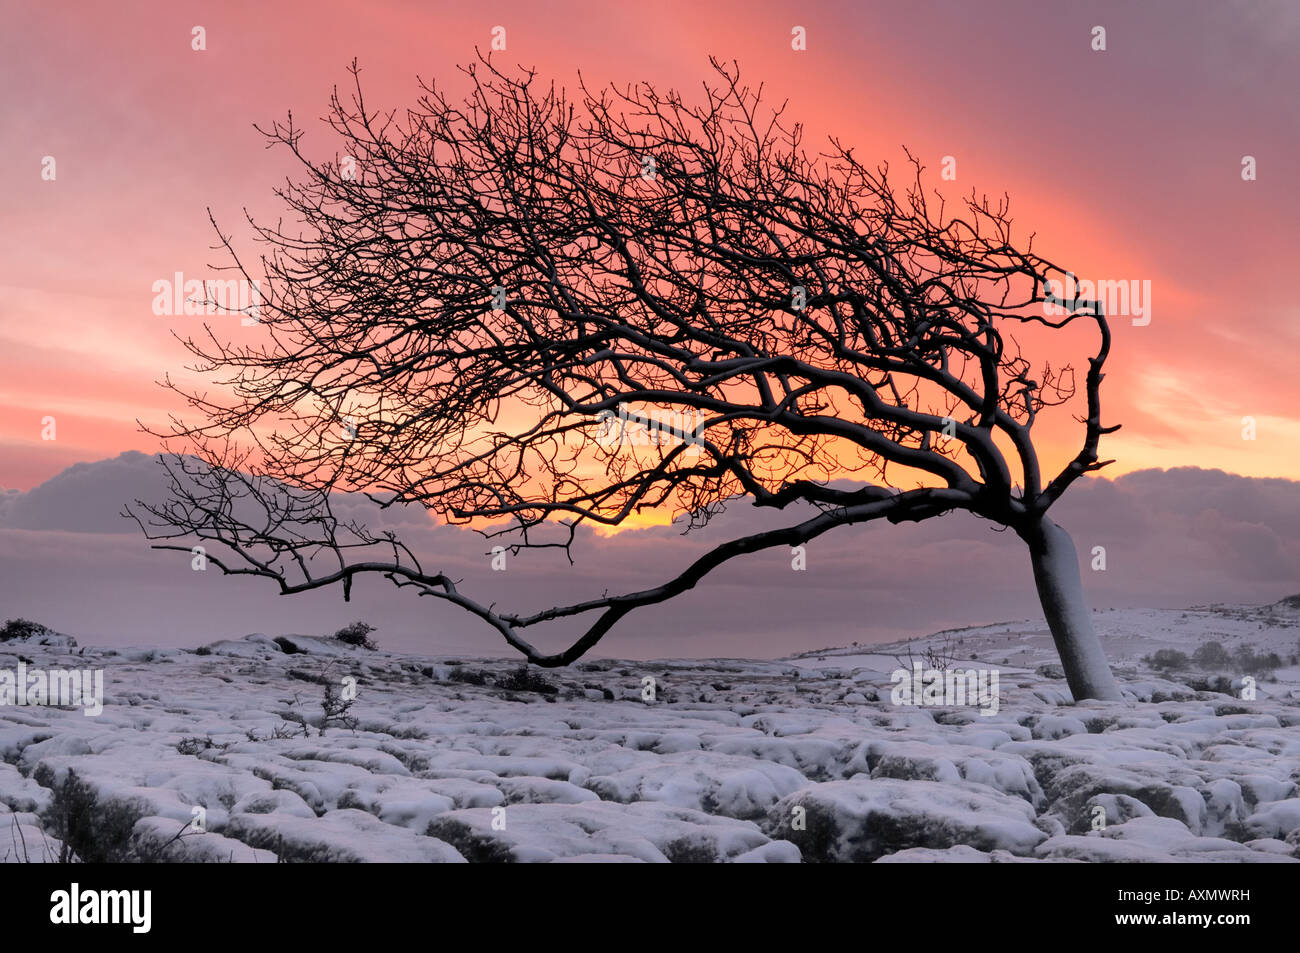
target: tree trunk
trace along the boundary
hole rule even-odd
[[[1076,550],[1068,532],[1045,516],[1023,536],[1029,545],[1037,591],[1071,691],[1076,701],[1084,699],[1119,700],[1122,696],[1105,657],[1100,641],[1093,628],[1089,610],[1084,597]]]

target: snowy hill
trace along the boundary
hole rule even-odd
[[[96,649],[55,637],[0,643],[0,671],[103,670],[103,713],[35,705],[0,705],[0,856],[11,862],[54,860],[68,852],[85,859],[237,861],[944,861],[948,862],[1153,861],[1295,862],[1300,856],[1300,647],[1300,598],[1268,606],[1098,612],[1094,617],[1125,692],[1124,702],[1073,704],[1042,622],[1008,623],[946,632],[896,645],[829,649],[786,660],[589,661],[556,671],[521,671],[518,663],[363,651],[322,639],[249,636],[200,649]],[[928,654],[954,667],[996,673],[996,704],[898,704],[894,670]],[[1237,659],[1265,659],[1271,652],[1286,664],[1258,671],[1251,700]],[[1231,661],[1215,669],[1190,661],[1199,647],[1219,642]],[[1182,652],[1187,664],[1156,671],[1144,660],[1163,650]]]
[[[1163,649],[1190,655],[1207,643],[1218,642],[1230,656],[1245,651],[1254,656],[1276,655],[1285,664],[1258,674],[1258,692],[1261,697],[1290,697],[1300,684],[1300,596],[1293,596],[1265,606],[1231,605],[1200,606],[1184,610],[1144,609],[1101,610],[1093,612],[1093,623],[1106,648],[1108,658],[1117,673],[1138,676],[1155,670],[1146,660]],[[925,637],[892,643],[822,649],[790,657],[803,666],[823,659],[842,666],[860,658],[860,665],[894,668],[909,656],[922,657],[928,649],[952,660],[955,665],[981,664],[1032,670],[1057,664],[1057,653],[1045,623],[1040,619],[941,631]],[[1224,673],[1241,674],[1231,661],[1205,667],[1190,661],[1186,669],[1162,670],[1180,680],[1195,684],[1204,681],[1204,676]]]

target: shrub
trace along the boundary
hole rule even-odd
[[[285,637],[281,636],[273,640],[280,648],[283,653],[288,655],[297,654],[304,654],[292,641]]]
[[[376,627],[362,621],[358,621],[340,629],[335,633],[334,638],[346,644],[373,650],[377,648],[376,644],[370,639],[370,634],[376,631]]]
[[[1208,668],[1221,667],[1231,662],[1231,655],[1220,642],[1210,641],[1197,648],[1193,654],[1192,658],[1197,665]]]
[[[58,862],[118,863],[134,859],[130,848],[131,833],[140,813],[126,804],[115,802],[101,803],[94,789],[70,770],[61,784],[53,785],[52,772],[46,772],[38,781],[52,788],[52,798],[41,816],[42,826],[64,844]]]
[[[1276,653],[1269,653],[1256,655],[1243,661],[1243,667],[1248,674],[1268,673],[1283,666],[1284,660]]]
[[[228,747],[228,745],[217,745],[211,737],[187,736],[177,743],[176,749],[180,754],[193,756],[212,748],[221,748]]]
[[[496,680],[496,686],[506,690],[526,692],[535,692],[543,694],[558,694],[559,688],[552,684],[539,673],[523,665],[518,669]]]
[[[1257,654],[1253,646],[1249,645],[1242,645],[1235,653],[1233,660],[1240,670],[1248,674],[1257,674],[1270,672],[1286,663],[1277,653]]]
[[[1207,691],[1235,695],[1231,677],[1223,674],[1216,674],[1211,676],[1189,678],[1186,683],[1191,688],[1198,691]]]
[[[359,724],[358,720],[349,713],[354,701],[352,698],[345,698],[338,685],[331,681],[326,681],[324,685],[324,694],[322,704],[323,715],[319,730],[320,735],[324,735],[325,729],[333,723],[355,732]]]
[[[486,673],[482,670],[465,667],[455,667],[449,673],[447,678],[451,681],[466,684],[481,686],[486,684]]]
[[[1187,668],[1190,660],[1187,655],[1180,651],[1172,649],[1162,649],[1149,656],[1145,660],[1151,667],[1164,670],[1177,670]]]
[[[52,630],[45,626],[27,619],[15,618],[6,621],[4,625],[0,630],[0,642],[16,639],[25,639],[31,637],[52,634]]]

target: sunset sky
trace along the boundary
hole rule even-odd
[[[270,191],[292,168],[252,129],[292,112],[308,130],[307,148],[334,149],[320,122],[332,86],[348,83],[347,65],[358,58],[369,103],[401,108],[415,101],[417,76],[463,91],[456,68],[490,46],[494,26],[506,27],[505,64],[531,67],[560,84],[648,81],[690,92],[707,76],[709,55],[739,62],[743,75],[805,124],[812,146],[834,134],[866,156],[899,163],[908,147],[948,195],[1008,193],[1020,237],[1036,233],[1034,249],[1088,280],[1151,281],[1150,324],[1140,327],[1119,316],[1103,396],[1103,422],[1125,428],[1102,442],[1108,478],[1153,467],[1202,466],[1248,476],[1300,479],[1300,305],[1288,282],[1296,274],[1300,212],[1300,5],[1284,2],[876,2],[436,3],[430,2],[122,3],[11,4],[0,35],[0,67],[5,93],[0,132],[0,489],[29,490],[77,463],[157,448],[135,421],[161,423],[176,404],[154,382],[187,362],[172,334],[196,331],[200,318],[155,316],[153,282],[174,276],[212,277],[210,209],[237,243],[248,234],[241,210],[269,219],[280,212]],[[1048,451],[1073,452],[1080,428],[1065,416],[1037,435]],[[944,156],[956,159],[956,182],[937,181]],[[795,26],[806,27],[807,50],[790,48]],[[1091,49],[1093,27],[1106,28],[1106,51]],[[1255,157],[1257,180],[1242,180],[1244,156]],[[206,50],[190,48],[194,26],[204,27]],[[46,416],[56,419],[56,439],[41,439]],[[1256,440],[1241,437],[1246,416],[1255,418]],[[42,179],[47,156],[56,160],[54,181]]]
[[[506,27],[507,59],[571,84],[579,68],[592,79],[697,88],[711,55],[738,60],[748,80],[764,82],[809,129],[809,143],[834,132],[866,154],[898,162],[905,144],[937,175],[943,155],[956,158],[957,180],[946,191],[1008,192],[1021,236],[1037,232],[1035,248],[1085,279],[1150,280],[1152,321],[1141,328],[1119,318],[1105,393],[1105,421],[1125,426],[1102,447],[1116,474],[1152,466],[1209,464],[1247,475],[1300,477],[1300,413],[1293,361],[1300,341],[1300,308],[1286,278],[1295,271],[1300,203],[1300,137],[1295,90],[1300,87],[1300,8],[1288,3],[1029,3],[608,4],[468,3],[155,3],[15,5],[0,39],[6,94],[0,145],[6,248],[0,268],[0,487],[27,489],[75,462],[153,446],[136,428],[136,418],[158,422],[172,405],[153,381],[185,363],[171,332],[193,330],[198,318],[154,316],[152,282],[175,274],[210,276],[212,235],[205,208],[239,239],[241,207],[265,216],[277,211],[269,190],[289,167],[251,128],[293,110],[322,148],[330,144],[315,120],[352,57],[360,58],[369,100],[400,107],[414,100],[416,75],[457,86],[456,66],[490,45],[493,26]],[[1242,181],[1241,160],[1256,156],[1258,180]],[[795,25],[807,28],[807,51],[790,49]],[[1108,31],[1104,53],[1089,48],[1096,24]],[[40,439],[45,415],[57,418],[56,440]],[[1257,440],[1242,440],[1242,417],[1256,418]],[[207,50],[191,50],[191,29],[205,28]],[[40,177],[46,155],[56,160],[56,180]]]

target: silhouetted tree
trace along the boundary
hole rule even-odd
[[[309,159],[293,116],[259,131],[301,163],[301,176],[277,190],[295,224],[248,222],[263,248],[258,275],[218,230],[234,270],[262,284],[259,338],[236,344],[208,334],[186,342],[203,371],[224,378],[220,394],[183,392],[199,421],[172,420],[167,467],[173,478],[169,503],[128,508],[159,548],[188,550],[190,540],[218,550],[207,557],[225,572],[274,578],[285,593],[342,584],[372,572],[479,615],[532,662],[550,667],[575,661],[631,610],[674,598],[731,558],[769,548],[797,546],[837,527],[877,520],[918,521],[963,509],[1016,532],[1027,544],[1041,602],[1075,697],[1119,697],[1085,606],[1074,544],[1046,513],[1074,480],[1099,467],[1100,386],[1111,334],[1099,304],[1050,298],[1046,288],[1063,270],[1013,243],[1006,203],[968,197],[954,212],[922,187],[922,167],[912,158],[906,189],[895,190],[886,165],[870,169],[836,139],[820,154],[805,150],[801,131],[722,63],[696,104],[647,84],[594,90],[581,80],[576,96],[481,61],[464,69],[471,93],[458,103],[429,83],[405,113],[368,108],[353,64],[354,91],[345,101],[335,89],[327,119],[344,150],[326,162]],[[738,496],[766,508],[812,504],[815,514],[717,546],[662,585],[527,614],[504,613],[462,594],[445,574],[426,570],[397,537],[337,518],[331,502],[339,492],[365,492],[381,505],[420,504],[444,520],[507,535],[511,549],[569,547],[580,524],[617,526],[642,509],[669,507],[699,526]],[[1024,358],[1014,332],[1049,336],[1082,320],[1096,335],[1085,377],[1081,447],[1058,474],[1044,474],[1030,433],[1040,413],[1075,396],[1074,370]],[[590,615],[567,650],[546,655],[523,637],[531,625]]]

